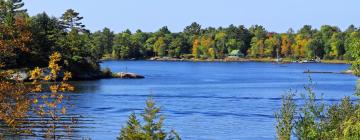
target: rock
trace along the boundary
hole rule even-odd
[[[347,70],[340,73],[344,74],[353,74],[353,71],[351,70]]]
[[[131,79],[141,79],[146,78],[144,76],[133,73],[121,72],[114,74],[114,76],[112,77],[116,78]]]
[[[30,76],[28,71],[24,70],[19,70],[21,71],[16,71],[15,73],[11,74],[11,75],[10,79],[18,81],[25,81],[29,80]]]

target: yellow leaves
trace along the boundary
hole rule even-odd
[[[46,76],[42,79],[45,81],[50,81],[51,80],[51,76],[49,75]]]
[[[209,47],[208,52],[213,60],[214,59],[216,58],[216,53],[214,48],[210,48]]]
[[[30,72],[30,80],[36,80],[40,79],[40,78],[42,74],[42,70],[38,67],[35,68],[35,69]]]
[[[50,78],[47,79],[56,80],[58,74],[61,68],[62,67],[58,65],[58,63],[61,59],[61,54],[58,52],[53,53],[50,57],[50,59],[48,69],[49,67],[51,71],[50,72]]]
[[[72,75],[71,72],[64,72],[63,82],[64,81],[68,81],[71,77],[72,79]]]
[[[75,90],[74,86],[71,85],[67,83],[62,83],[60,87],[60,91],[64,92],[67,91],[74,91]]]
[[[291,48],[292,54],[293,54],[297,57],[305,57],[308,51],[308,47],[309,39],[305,38],[301,35],[297,35],[295,38],[295,42],[292,46],[292,50]]]
[[[67,110],[66,109],[65,107],[62,107],[61,112],[61,114],[65,115]]]
[[[38,99],[34,99],[33,102],[35,104],[39,103],[38,102]]]
[[[198,39],[195,39],[193,43],[192,53],[196,60],[199,56],[199,47],[200,43]]]
[[[42,92],[42,85],[40,84],[36,85],[34,85],[34,89],[33,87],[32,92]]]
[[[58,92],[59,86],[57,85],[52,85],[49,87],[51,92],[53,93],[57,93]]]
[[[36,125],[31,122],[25,122],[30,112],[33,116],[35,114],[45,121],[47,125],[52,126],[48,128],[56,128],[59,123],[61,114],[65,114],[67,112],[66,105],[62,105],[63,100],[65,99],[64,92],[73,91],[75,87],[66,82],[72,77],[71,72],[64,72],[64,76],[61,80],[57,78],[61,70],[61,66],[58,64],[61,60],[61,55],[57,52],[50,56],[50,59],[48,68],[50,69],[50,73],[46,74],[43,69],[37,67],[33,69],[30,73],[30,79],[33,80],[32,86],[25,85],[24,83],[19,82],[13,83],[2,79],[11,76],[11,73],[7,71],[0,72],[0,101],[1,105],[0,112],[0,121],[14,130],[15,133],[22,133],[26,132],[22,125]],[[52,134],[57,133],[50,130]],[[26,130],[32,130],[30,128]],[[0,48],[4,46],[0,46]],[[4,63],[0,63],[0,65]],[[0,42],[1,44],[1,37]],[[18,119],[23,118],[25,119]]]

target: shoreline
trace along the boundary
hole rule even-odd
[[[160,61],[179,62],[256,62],[275,63],[285,64],[288,63],[295,63],[304,64],[300,62],[292,62],[292,61],[288,59],[284,59],[284,60],[280,62],[276,62],[275,59],[263,58],[245,58],[227,59],[188,59],[180,58],[182,59],[176,58],[159,58],[153,59],[155,58],[151,58],[147,59],[103,59],[100,61]],[[314,63],[333,64],[351,64],[351,62],[346,60],[321,60],[321,62],[307,62],[310,63]]]

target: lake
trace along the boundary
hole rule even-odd
[[[154,98],[157,104],[162,108],[161,113],[166,116],[165,127],[168,131],[174,127],[184,140],[259,139],[276,139],[274,113],[281,105],[281,95],[291,88],[302,94],[304,85],[309,83],[309,74],[303,74],[305,70],[336,72],[347,70],[350,66],[346,64],[280,64],[256,62],[170,62],[148,61],[106,61],[101,64],[103,68],[108,67],[114,72],[126,71],[145,75],[145,79],[128,80],[124,79],[106,79],[95,81],[75,82],[78,92],[71,95],[70,102],[75,105],[71,112],[83,115],[86,121],[77,125],[87,127],[73,133],[82,137],[96,140],[101,139],[115,139],[118,135],[121,127],[125,125],[127,119],[131,112],[141,113],[145,106],[145,101],[150,95]],[[354,92],[357,78],[351,75],[337,74],[311,74],[317,93],[323,93],[323,97],[326,102],[337,102],[344,96],[351,96]]]

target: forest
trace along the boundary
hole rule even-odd
[[[105,28],[100,31],[90,32],[82,22],[83,17],[79,13],[72,9],[66,10],[61,17],[54,17],[50,16],[44,12],[30,17],[21,1],[14,1],[10,5],[9,2],[1,1],[0,15],[1,23],[0,41],[2,50],[9,48],[6,44],[10,39],[19,38],[18,42],[23,42],[24,46],[12,45],[17,47],[12,47],[16,53],[5,53],[5,51],[1,51],[0,60],[5,63],[6,68],[15,68],[40,66],[45,66],[48,61],[48,56],[54,52],[58,52],[63,53],[65,68],[73,72],[78,73],[85,70],[95,71],[99,71],[99,67],[98,62],[105,59],[148,59],[152,57],[162,57],[192,59],[223,59],[230,55],[235,49],[236,55],[246,58],[287,58],[291,60],[308,59],[343,60],[353,61],[358,48],[356,44],[360,38],[360,29],[351,24],[346,30],[342,31],[339,27],[327,25],[323,25],[318,29],[313,28],[309,25],[305,25],[296,32],[291,28],[285,33],[279,33],[268,31],[261,25],[254,25],[248,28],[243,25],[223,27],[216,28],[212,27],[202,28],[201,25],[195,22],[188,26],[186,26],[182,32],[171,32],[166,26],[162,27],[156,32],[143,32],[140,30],[133,32],[127,30],[120,33],[115,33],[110,28]],[[73,65],[82,66],[74,68]]]

